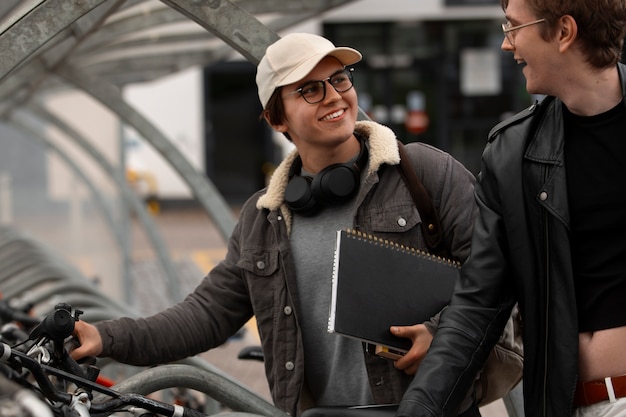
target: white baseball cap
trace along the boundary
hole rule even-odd
[[[362,59],[361,53],[350,47],[337,47],[327,39],[317,35],[306,33],[292,33],[283,37],[268,47],[257,68],[256,80],[259,98],[264,109],[276,87],[288,85],[300,80],[310,73],[321,60],[327,56],[332,56],[336,58],[345,66],[355,64]]]

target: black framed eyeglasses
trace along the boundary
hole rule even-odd
[[[502,28],[504,36],[511,45],[511,46],[515,46],[514,43],[514,37],[512,32],[520,29],[526,27],[540,23],[544,22],[547,20],[544,18],[536,20],[527,23],[515,26],[511,26],[511,23],[507,21],[507,22],[502,24]]]
[[[349,90],[353,87],[353,74],[354,68],[344,68],[344,69],[323,80],[312,81],[308,82],[289,94],[290,95],[299,93],[309,104],[315,104],[324,100],[326,95],[326,81],[340,94]]]

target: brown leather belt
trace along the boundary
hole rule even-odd
[[[626,397],[626,375],[621,375],[623,376],[612,377],[601,380],[597,380],[585,382],[579,382],[577,385],[574,400],[574,406],[576,407],[585,406],[608,400],[613,402],[618,398]]]

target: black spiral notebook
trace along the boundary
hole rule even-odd
[[[436,314],[449,303],[460,269],[459,263],[375,237],[351,230],[340,230],[337,235],[332,283],[332,296],[329,317],[328,331],[357,339],[381,347],[383,352],[391,351],[406,352],[411,346],[410,340],[392,335],[388,329],[393,325],[412,325],[424,322]]]

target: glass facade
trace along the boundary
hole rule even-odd
[[[392,128],[403,142],[422,141],[448,151],[475,173],[479,170],[479,161],[489,130],[507,115],[521,110],[531,103],[532,99],[526,92],[522,73],[510,54],[500,50],[503,37],[499,22],[492,20],[455,21],[336,23],[324,25],[324,35],[338,45],[352,46],[363,53],[364,59],[355,66],[355,85],[359,94],[361,107],[371,118]]]

